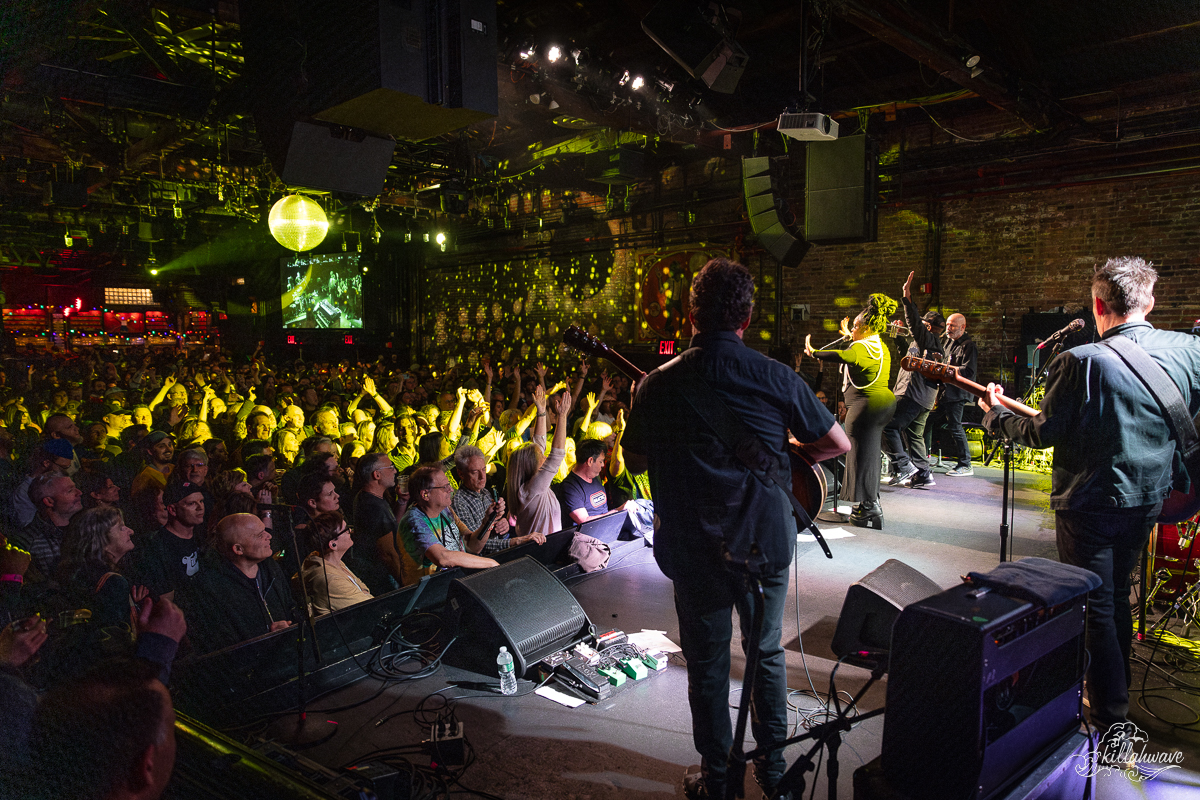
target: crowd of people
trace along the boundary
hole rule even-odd
[[[488,362],[446,370],[401,366],[394,358],[365,363],[270,358],[260,347],[248,355],[212,347],[22,354],[20,375],[0,370],[0,608],[0,755],[13,776],[37,761],[38,732],[52,727],[60,738],[71,732],[50,718],[74,701],[47,700],[89,681],[113,682],[113,661],[158,664],[155,675],[134,668],[147,702],[153,702],[176,654],[201,655],[302,622],[307,599],[313,615],[331,613],[419,580],[440,568],[491,568],[499,551],[527,543],[542,544],[552,534],[613,510],[651,507],[647,482],[625,470],[620,444],[631,386],[622,376],[590,373],[585,361],[570,375],[552,376],[543,364],[497,370]],[[605,566],[609,546],[577,532],[568,550],[586,571]]]

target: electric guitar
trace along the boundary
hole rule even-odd
[[[792,470],[792,492],[810,517],[814,517],[822,510],[827,493],[827,485],[823,470],[795,445],[790,445],[788,452]],[[624,374],[636,383],[647,375],[609,346],[580,328],[573,325],[563,331],[563,341],[568,347],[590,356],[607,359]]]
[[[913,356],[904,356],[899,363],[903,369],[916,372],[927,378],[958,387],[980,398],[986,398],[986,387],[958,375],[958,367]],[[1164,502],[1158,519],[1158,523],[1171,524],[1192,518],[1200,509],[1200,476],[1193,475],[1189,492],[1181,492],[1173,489]],[[999,393],[995,398],[1009,410],[1026,417],[1036,416],[1040,411]]]

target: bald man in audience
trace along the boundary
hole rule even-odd
[[[252,514],[231,514],[219,522],[199,574],[179,595],[178,600],[188,617],[193,646],[200,652],[209,652],[288,627],[297,613],[285,573],[272,557],[271,535],[260,518]]]

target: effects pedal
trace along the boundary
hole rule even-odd
[[[607,677],[602,675],[582,657],[574,656],[555,667],[555,674],[561,682],[577,691],[586,701],[594,703],[607,698],[611,696],[613,688]]]

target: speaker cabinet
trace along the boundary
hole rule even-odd
[[[534,664],[549,655],[572,646],[593,632],[589,618],[567,588],[536,560],[528,556],[453,581],[449,589],[448,602],[451,613],[458,621],[457,639],[445,657],[449,663],[489,675],[495,671],[495,661],[500,646],[506,646],[513,657],[516,673],[521,676]]]
[[[805,238],[811,242],[858,242],[875,241],[877,235],[875,197],[877,155],[874,143],[864,135],[844,138],[826,142],[808,142],[806,157],[805,216]]]
[[[395,145],[394,141],[347,130],[297,121],[294,125],[281,175],[282,181],[286,184],[368,196],[378,195],[382,190]]]
[[[799,239],[786,228],[778,214],[775,192],[773,188],[769,157],[743,158],[743,186],[748,218],[752,229],[760,245],[785,266],[794,266],[800,262],[810,247],[809,243]]]
[[[892,627],[902,608],[941,592],[941,587],[913,568],[895,559],[890,559],[848,588],[831,647],[835,654],[851,663],[862,663],[869,659],[856,658],[853,654],[863,651],[886,653],[891,647]]]
[[[706,19],[700,5],[690,0],[660,0],[642,20],[641,26],[644,32],[693,77],[701,80],[714,91],[726,94],[733,94],[748,63],[748,55],[741,46]]]
[[[915,603],[901,611],[893,630],[882,747],[882,766],[889,785],[912,798],[984,800],[998,794],[1077,729],[1080,721],[1086,606],[1086,593],[1051,608],[963,584]]]

